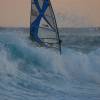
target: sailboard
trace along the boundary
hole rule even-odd
[[[34,41],[38,46],[42,47],[51,48],[53,48],[61,52],[61,42],[59,33],[58,29],[55,15],[53,9],[52,5],[50,0],[31,0],[31,9],[30,24],[30,36],[33,42]]]

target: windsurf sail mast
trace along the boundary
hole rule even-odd
[[[39,45],[39,46],[49,48],[53,48],[59,50],[61,54],[61,42],[58,29],[55,15],[51,4],[50,0],[31,0],[31,9],[30,24],[30,35],[31,39]]]

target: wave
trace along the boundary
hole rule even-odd
[[[7,31],[1,31],[0,34],[0,98],[3,100],[50,100],[48,99],[55,100],[84,100],[82,99],[91,100],[99,100],[100,98],[100,77],[99,79],[100,73],[100,61],[99,63],[100,57],[100,48],[97,49],[87,54],[69,48],[63,47],[62,55],[60,55],[54,51],[52,50],[48,50],[44,48],[33,47],[32,42],[27,38],[28,36],[27,32],[13,30],[13,31],[5,30]]]

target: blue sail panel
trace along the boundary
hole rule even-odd
[[[39,2],[38,0],[34,0],[34,5],[33,4],[32,7],[33,10],[33,5],[34,7],[35,6],[39,14],[38,15],[35,20],[31,23],[30,29],[31,35],[35,41],[36,41],[41,44],[43,43],[39,37],[38,36],[38,31],[41,19],[43,18],[41,17],[44,17],[46,11],[49,5],[49,0],[44,0],[42,7],[43,8],[40,7]],[[33,14],[33,16],[34,16],[34,15]]]

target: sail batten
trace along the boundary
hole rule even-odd
[[[57,25],[55,16],[53,10],[50,0],[31,0],[31,10],[30,25],[30,35],[32,39],[33,40],[43,47],[50,48],[54,48],[60,50],[61,53],[61,45],[60,40],[59,33]]]

